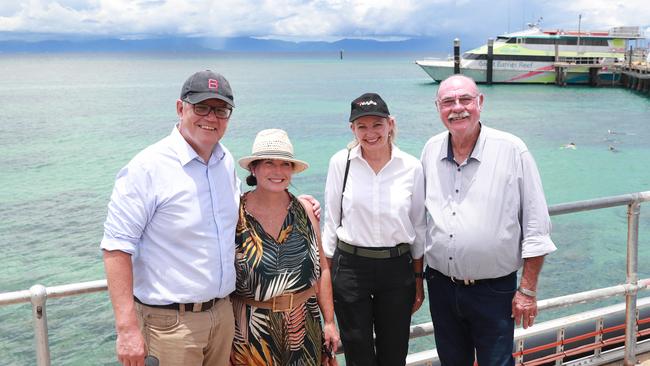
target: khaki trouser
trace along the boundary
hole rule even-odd
[[[161,366],[223,366],[228,365],[234,334],[234,317],[230,298],[219,300],[210,310],[202,312],[194,312],[182,310],[162,309],[136,303],[137,313],[144,339],[148,349],[148,354],[158,358]]]

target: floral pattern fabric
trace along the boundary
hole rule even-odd
[[[235,334],[231,356],[231,365],[287,366],[320,365],[321,361],[323,337],[319,308],[315,295],[302,304],[294,304],[293,311],[277,312],[248,305],[241,301],[240,297],[262,301],[266,301],[278,295],[303,291],[314,285],[320,276],[319,255],[316,236],[308,216],[299,200],[290,193],[290,204],[278,238],[274,238],[265,232],[261,224],[246,211],[246,193],[240,201],[239,218],[236,233],[236,260],[237,282],[233,303],[235,318]]]

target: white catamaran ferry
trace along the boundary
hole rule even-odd
[[[575,66],[570,68],[564,80],[571,84],[585,84],[589,82],[590,65],[597,66],[599,81],[611,81],[616,75],[607,67],[623,61],[630,41],[644,38],[639,27],[616,27],[606,31],[583,31],[541,30],[538,24],[529,24],[529,29],[498,36],[493,45],[493,72],[492,83],[554,83],[556,79],[556,64],[561,63]],[[460,58],[460,73],[471,77],[478,82],[487,82],[488,44],[466,52]],[[415,61],[434,80],[439,82],[454,73],[454,59],[426,59]]]

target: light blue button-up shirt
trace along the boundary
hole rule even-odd
[[[201,302],[217,297],[223,298],[235,290],[234,245],[235,229],[237,223],[240,192],[240,183],[235,173],[232,155],[224,146],[218,143],[206,164],[184,139],[175,127],[170,135],[139,153],[118,173],[108,209],[101,246],[105,250],[119,250],[132,255],[134,283],[134,295],[144,303],[155,305]]]
[[[424,254],[426,264],[446,275],[464,279],[476,279],[497,278],[512,273],[522,266],[524,258],[540,256],[553,252],[556,248],[550,237],[551,223],[540,177],[534,160],[523,141],[513,135],[483,126],[474,148],[466,161],[459,165],[454,161],[448,131],[432,137],[426,144],[421,157],[426,183],[427,234]]]

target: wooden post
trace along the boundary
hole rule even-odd
[[[589,67],[589,85],[593,87],[598,86],[598,68]]]
[[[633,50],[633,46],[630,45],[629,52],[629,56],[628,65],[631,69],[632,65],[632,60]]]
[[[454,74],[460,74],[460,41],[457,37],[454,40]]]
[[[487,85],[491,85],[493,81],[493,49],[494,39],[490,38],[488,40],[487,67],[486,80]]]
[[[632,79],[627,73],[626,75],[626,88],[631,88],[631,85]]]

